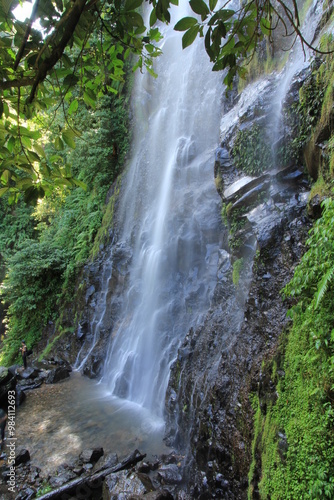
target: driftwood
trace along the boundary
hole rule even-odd
[[[39,497],[39,500],[55,500],[59,498],[62,500],[73,497],[73,490],[76,490],[82,487],[87,489],[91,488],[93,490],[99,487],[107,475],[121,471],[130,468],[145,458],[146,454],[141,454],[137,449],[133,453],[128,456],[118,464],[112,467],[99,469],[98,471],[90,475],[84,475],[76,479],[72,480],[61,486]],[[69,493],[72,492],[72,495]]]

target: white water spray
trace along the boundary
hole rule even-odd
[[[134,95],[135,112],[132,156],[121,196],[120,224],[123,229],[119,239],[125,247],[131,247],[133,254],[128,276],[128,285],[122,298],[120,318],[112,334],[112,339],[105,363],[103,381],[108,383],[113,394],[139,404],[160,417],[163,413],[164,401],[171,363],[175,360],[178,347],[191,326],[198,322],[208,306],[216,280],[216,266],[211,264],[218,261],[220,222],[220,199],[216,191],[213,178],[214,150],[218,143],[220,109],[221,75],[213,73],[201,40],[182,52],[180,35],[174,31],[175,17],[164,33],[163,55],[157,62],[158,77],[155,81],[148,75],[137,74]],[[171,12],[181,17],[187,15],[184,4]]]

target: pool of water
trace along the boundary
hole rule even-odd
[[[146,453],[149,458],[169,451],[163,443],[164,422],[137,405],[111,396],[104,385],[95,382],[75,372],[68,379],[54,385],[44,385],[37,389],[27,392],[27,399],[17,411],[16,426],[17,448],[23,447],[29,450],[33,465],[40,467],[46,472],[53,472],[63,463],[79,456],[82,450],[93,447],[103,447],[105,453],[117,453],[120,459],[137,448],[142,453]]]

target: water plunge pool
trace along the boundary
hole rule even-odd
[[[94,447],[103,447],[105,453],[117,453],[120,460],[137,448],[142,453],[146,453],[148,458],[171,451],[163,444],[164,422],[136,404],[110,396],[105,385],[99,384],[83,376],[76,372],[72,372],[70,378],[54,385],[43,385],[39,388],[27,392],[26,401],[17,409],[16,425],[17,449],[22,447],[29,450],[32,464],[41,468],[43,472],[54,473],[60,465],[73,459],[77,459],[82,450]]]

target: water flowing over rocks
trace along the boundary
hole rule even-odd
[[[237,213],[238,230],[224,242],[219,254],[217,283],[210,306],[202,326],[188,331],[171,371],[171,377],[166,397],[167,411],[167,443],[187,450],[188,463],[185,472],[191,486],[189,491],[193,498],[225,498],[230,500],[247,498],[248,474],[251,456],[252,420],[253,414],[249,398],[249,393],[258,391],[261,383],[261,363],[275,352],[279,335],[288,323],[286,316],[288,304],[283,303],[280,291],[289,280],[304,250],[304,244],[311,224],[306,211],[309,187],[303,166],[297,162],[286,166],[276,166],[259,176],[249,176],[235,169],[231,152],[238,129],[252,128],[255,123],[267,131],[267,124],[270,119],[272,95],[277,83],[276,76],[250,86],[222,121],[222,145],[216,152],[215,176],[221,178],[220,192],[223,203],[229,204],[229,217]],[[306,69],[293,80],[286,102],[289,107],[298,97],[297,90],[308,73]],[[239,258],[243,263],[237,282],[232,279],[233,267]],[[281,142],[287,141],[291,131],[288,123],[283,124]]]

